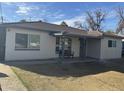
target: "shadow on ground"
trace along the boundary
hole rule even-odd
[[[9,76],[3,73],[0,73],[0,78],[4,77],[8,77]]]
[[[80,63],[82,62],[78,63],[79,62],[75,63],[68,64],[64,63],[52,63],[33,65],[35,64],[31,65],[11,65],[21,69],[32,72],[37,73],[43,75],[49,76],[64,77],[62,76],[66,77],[64,76],[69,77],[67,76],[77,77],[96,74],[99,73],[101,73],[109,71],[115,71],[119,72],[124,73],[124,59],[118,59],[116,60],[109,60],[109,62],[103,63],[98,62],[94,62]]]

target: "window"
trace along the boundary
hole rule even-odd
[[[112,47],[112,40],[109,40],[108,43],[108,47]]]
[[[110,40],[108,40],[108,47],[116,47],[116,41]]]
[[[40,48],[40,36],[38,35],[29,35],[29,48]]]
[[[40,49],[40,35],[24,34],[16,33],[15,47],[17,49]]]
[[[115,47],[116,47],[116,41],[113,41],[112,46]]]
[[[16,43],[15,48],[27,48],[28,39],[28,35],[24,34],[18,34],[17,32],[16,37]]]

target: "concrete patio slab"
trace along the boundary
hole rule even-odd
[[[46,59],[32,60],[23,60],[9,61],[3,61],[4,64],[13,65],[14,65],[18,64],[16,65],[21,64],[26,64],[24,65],[28,64],[27,65],[31,64],[29,65],[35,64],[39,64],[52,63],[63,63],[68,64],[72,63],[85,62],[91,62],[98,61],[98,59],[91,58],[85,57],[87,58],[66,58],[62,59],[58,58],[52,59]]]

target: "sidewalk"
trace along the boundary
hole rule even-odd
[[[27,90],[20,80],[18,78],[14,72],[12,71],[11,67],[4,64],[0,63],[0,86],[1,84],[2,91],[26,91]]]

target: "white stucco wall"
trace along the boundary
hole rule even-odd
[[[8,28],[6,32],[6,41],[5,56],[5,60],[22,60],[37,59],[43,59],[56,58],[58,57],[58,53],[57,55],[55,51],[56,45],[56,38],[52,36],[51,37],[48,33],[40,31],[36,31],[24,29],[10,28]],[[40,35],[40,50],[15,50],[15,34],[18,33],[33,34]],[[74,51],[74,57],[78,57],[79,55],[80,42],[79,42],[78,38],[72,38],[72,51]]]
[[[5,60],[19,60],[34,59],[43,59],[52,58],[56,58],[58,56],[55,52],[56,38],[52,36],[48,35],[49,34],[44,32],[38,31],[27,30],[21,29],[9,28],[9,31],[7,31],[6,36],[6,41],[5,56]],[[15,34],[17,33],[22,33],[31,34],[35,34],[40,35],[40,50],[15,50]]]
[[[107,37],[103,37],[105,38],[101,39],[101,57],[99,58],[104,59],[110,59],[121,58],[122,48],[122,40],[120,39]],[[116,47],[111,47],[113,48],[108,47],[108,40],[116,40]]]
[[[100,58],[100,54],[101,44],[101,40],[97,39],[87,39],[86,48],[86,55],[87,57],[98,58],[99,59]]]

